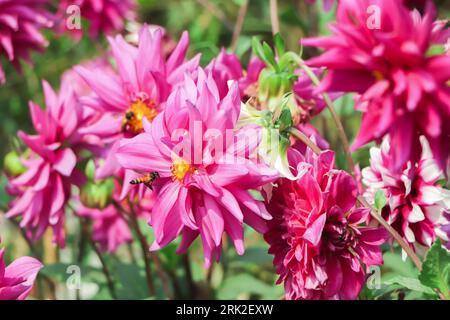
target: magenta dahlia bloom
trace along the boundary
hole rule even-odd
[[[443,213],[450,209],[450,191],[442,188],[436,182],[443,176],[441,171],[434,162],[427,142],[422,137],[423,151],[420,161],[414,165],[408,162],[400,173],[393,172],[390,168],[391,159],[389,152],[391,147],[388,140],[383,141],[381,148],[371,148],[370,167],[362,169],[363,183],[368,187],[365,196],[370,203],[374,202],[375,193],[380,190],[384,193],[388,201],[387,206],[382,210],[382,214],[386,221],[390,224],[412,245],[416,243],[430,247],[436,238],[436,231],[444,220]]]
[[[271,218],[262,203],[255,200],[248,191],[252,189],[257,189],[274,180],[277,176],[275,171],[250,157],[258,144],[233,143],[247,133],[243,130],[234,131],[239,116],[241,102],[237,83],[232,83],[226,98],[220,99],[217,86],[211,73],[207,74],[199,68],[195,80],[186,73],[184,84],[176,88],[169,98],[164,111],[157,116],[150,125],[146,120],[144,126],[145,132],[131,139],[123,139],[116,155],[120,164],[125,168],[133,170],[145,176],[150,174],[154,177],[152,185],[157,194],[150,221],[155,233],[155,240],[150,249],[154,251],[165,246],[182,234],[183,239],[178,252],[184,252],[196,237],[200,235],[204,248],[205,266],[209,267],[213,259],[219,260],[224,232],[229,235],[239,255],[244,253],[244,222],[260,232],[266,231],[264,221]],[[257,138],[257,130],[250,137]]]
[[[138,47],[126,43],[122,36],[118,36],[114,39],[109,38],[113,58],[117,67],[117,72],[107,72],[97,69],[91,69],[81,66],[74,67],[95,94],[82,100],[85,105],[103,111],[103,117],[88,127],[83,129],[83,133],[95,135],[113,142],[122,137],[130,137],[143,132],[143,117],[151,122],[164,108],[168,95],[177,84],[182,81],[185,72],[191,72],[198,67],[200,55],[186,62],[186,54],[189,43],[188,33],[184,32],[177,46],[169,57],[165,58],[162,45],[162,29],[155,29],[152,34],[145,24],[141,29]],[[115,158],[111,156],[119,145],[112,143],[106,155],[106,162],[99,174],[99,178],[105,177],[117,172],[118,168]]]
[[[24,300],[30,293],[39,270],[44,266],[37,260],[30,257],[21,257],[14,261],[9,265],[5,267],[4,254],[5,250],[0,248],[0,300]]]
[[[268,202],[268,209],[274,218],[268,222],[269,230],[264,237],[270,246],[269,253],[274,254],[274,264],[279,275],[278,283],[284,283],[286,299],[356,299],[364,285],[367,266],[381,265],[383,261],[380,246],[387,238],[387,233],[382,229],[368,227],[364,225],[369,215],[369,208],[355,208],[357,190],[356,183],[350,175],[343,171],[333,169],[334,165],[334,152],[324,151],[317,157],[308,149],[304,158],[298,165],[298,171],[305,173],[296,181],[279,179]]]
[[[444,54],[431,56],[426,53],[434,43],[442,41],[443,24],[435,21],[437,11],[429,1],[423,17],[418,11],[409,11],[402,1],[382,0],[341,0],[338,6],[337,22],[329,27],[334,34],[328,37],[305,39],[302,44],[324,48],[327,52],[309,61],[310,66],[325,67],[329,70],[319,89],[320,91],[353,92],[360,94],[355,108],[363,112],[362,126],[352,149],[358,148],[372,141],[377,141],[389,134],[393,146],[390,151],[392,170],[399,172],[408,161],[416,162],[420,158],[419,137],[423,134],[429,142],[435,159],[441,169],[445,170],[450,152],[450,127],[446,124],[450,123],[450,89],[447,83],[450,79],[450,57]],[[376,19],[376,9],[372,17],[366,13],[371,4],[380,7],[380,20]]]
[[[49,44],[41,33],[41,29],[53,27],[53,19],[50,13],[45,7],[49,4],[49,0],[2,0],[0,3],[0,57],[5,56],[13,65],[16,69],[20,71],[20,59],[24,59],[27,62],[31,64],[30,51],[42,51]],[[5,75],[0,62],[0,84],[5,83]]]
[[[245,72],[243,72],[243,77],[239,81],[239,86],[241,91],[245,97],[253,96],[257,96],[257,86],[260,74],[262,70],[266,67],[265,63],[256,57],[252,57],[249,63]]]
[[[93,222],[92,238],[94,241],[99,243],[100,250],[104,252],[114,253],[121,245],[132,241],[132,235],[127,223],[120,215],[116,208],[112,204],[103,209],[90,208],[80,205],[77,209],[76,213],[81,216],[91,219]]]
[[[134,11],[136,6],[135,0],[63,0],[59,2],[59,11],[61,16],[66,16],[66,11],[69,6],[74,5],[79,7],[81,16],[89,22],[89,34],[91,38],[97,38],[102,33],[108,35],[120,32],[124,30],[126,21],[134,21],[136,16]],[[69,32],[73,32],[78,37],[82,33],[78,30],[66,30]]]
[[[293,86],[293,91],[298,108],[299,112],[298,111],[297,119],[293,119],[295,123],[306,123],[310,121],[314,116],[316,116],[322,112],[327,105],[323,99],[322,94],[318,93],[315,86],[309,76],[306,75],[304,71],[298,69],[297,73],[298,79]],[[322,73],[322,70],[313,68],[315,69],[312,70],[319,78]],[[341,95],[334,93],[329,96],[334,100]]]
[[[79,129],[87,119],[84,111],[77,102],[74,92],[67,82],[63,82],[59,94],[55,93],[48,83],[43,81],[45,101],[47,109],[43,110],[36,104],[30,101],[30,111],[33,124],[37,135],[29,135],[21,131],[17,133],[19,137],[32,152],[22,161],[27,169],[23,174],[10,180],[11,189],[16,190],[18,197],[13,201],[11,209],[5,215],[10,218],[21,216],[20,226],[25,228],[32,239],[39,239],[48,227],[52,227],[54,234],[54,240],[59,246],[64,246],[64,212],[65,204],[69,200],[71,184],[82,184],[82,175],[76,170],[77,158],[77,152],[82,149],[89,149],[90,145],[86,136],[79,133]]]

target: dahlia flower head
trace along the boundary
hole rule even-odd
[[[98,178],[104,178],[116,173],[120,168],[113,155],[118,147],[117,141],[122,137],[131,137],[143,132],[143,117],[151,122],[164,108],[167,98],[174,87],[183,80],[183,74],[195,70],[199,63],[199,55],[186,62],[186,54],[189,44],[188,34],[184,31],[178,44],[169,57],[166,59],[163,50],[162,41],[163,33],[161,29],[155,29],[152,33],[146,25],[141,28],[138,47],[128,44],[121,35],[114,38],[108,38],[110,44],[112,56],[116,66],[116,72],[103,72],[80,66],[74,68],[93,91],[93,95],[82,99],[83,104],[103,112],[103,117],[90,126],[83,129],[82,133],[95,135],[111,143],[105,155],[106,161],[104,166],[99,172]]]
[[[355,108],[363,113],[362,125],[352,148],[356,149],[372,141],[380,141],[384,136],[389,135],[393,146],[390,151],[392,170],[400,172],[408,161],[414,162],[420,160],[420,147],[419,136],[424,135],[430,144],[434,159],[442,170],[446,170],[450,149],[449,137],[450,133],[450,91],[448,83],[450,79],[450,57],[444,54],[428,55],[429,49],[436,44],[442,44],[446,34],[445,23],[435,21],[436,11],[431,1],[427,3],[423,16],[417,10],[411,11],[399,0],[341,0],[337,10],[337,23],[330,25],[331,36],[302,40],[303,45],[319,47],[327,50],[320,56],[309,60],[309,65],[316,67],[326,67],[329,71],[319,87],[319,91],[354,93],[360,94]]]
[[[92,232],[92,239],[99,244],[99,249],[103,252],[114,253],[123,244],[132,242],[132,235],[127,223],[121,216],[117,208],[116,209],[112,203],[105,208],[101,209],[95,208],[91,208],[79,205],[76,212],[79,216],[87,218],[93,221]]]
[[[263,204],[253,198],[249,191],[258,189],[276,179],[277,173],[262,163],[254,160],[251,156],[258,143],[247,143],[246,138],[257,138],[258,132],[254,130],[247,132],[245,128],[235,131],[241,104],[238,83],[230,83],[229,93],[221,100],[219,96],[219,91],[211,73],[206,73],[199,67],[194,78],[186,72],[183,84],[174,89],[167,101],[164,111],[156,116],[152,123],[144,119],[144,132],[131,139],[122,139],[116,156],[121,166],[144,175],[152,174],[155,178],[151,184],[157,195],[149,223],[154,228],[155,240],[150,249],[157,250],[165,246],[182,234],[182,241],[177,252],[184,253],[195,238],[200,235],[204,250],[205,266],[209,267],[213,259],[219,260],[222,246],[222,238],[225,233],[229,236],[239,255],[244,253],[244,222],[261,233],[265,231],[265,221],[271,218]]]
[[[89,23],[89,36],[95,39],[101,34],[110,35],[121,32],[125,29],[125,25],[127,21],[134,21],[136,16],[134,11],[136,6],[135,0],[63,0],[59,2],[59,16],[66,17],[69,12],[65,12],[69,7],[74,5],[78,7],[82,18],[86,19]],[[77,39],[83,34],[80,30],[70,30],[65,24],[62,29],[73,34]]]
[[[364,226],[370,212],[368,208],[356,208],[357,187],[353,178],[346,172],[334,169],[334,152],[324,151],[319,155],[314,155],[309,148],[304,157],[299,154],[297,170],[303,173],[298,180],[279,179],[271,197],[267,199],[269,211],[274,218],[268,222],[269,231],[263,235],[270,246],[269,253],[274,255],[274,264],[279,275],[278,283],[284,283],[286,299],[322,299],[356,299],[364,285],[367,266],[381,265],[383,261],[380,246],[386,240],[388,235],[384,229]]]
[[[266,66],[265,63],[255,56],[251,58],[247,67],[247,70],[244,70],[237,55],[231,53],[227,53],[223,47],[218,56],[211,61],[205,69],[206,72],[211,72],[218,87],[220,99],[221,98],[225,97],[228,92],[229,87],[228,82],[233,80],[238,82],[240,91],[241,99],[251,95],[252,87],[257,85],[260,73]]]
[[[0,59],[3,55],[17,70],[21,71],[20,58],[31,64],[30,51],[42,51],[49,44],[41,33],[41,30],[52,27],[54,19],[50,13],[45,7],[49,4],[49,0],[4,0],[0,2]],[[0,85],[6,81],[4,71],[0,62]]]
[[[364,197],[373,205],[376,192],[380,190],[386,196],[387,204],[382,211],[383,218],[413,247],[417,243],[424,246],[430,247],[436,239],[438,229],[444,224],[448,223],[443,214],[450,209],[450,191],[443,188],[437,184],[438,180],[443,177],[442,172],[435,163],[426,140],[422,137],[422,152],[421,159],[415,164],[408,162],[400,173],[392,171],[390,163],[392,159],[389,155],[390,144],[388,139],[384,140],[380,148],[374,147],[370,148],[370,166],[362,170],[363,182],[367,187]]]
[[[80,150],[91,148],[88,137],[80,134],[79,130],[89,118],[91,113],[81,108],[69,83],[63,81],[59,94],[56,94],[47,82],[43,81],[46,110],[41,109],[34,101],[29,104],[32,121],[37,134],[31,136],[19,130],[18,136],[31,151],[21,160],[27,169],[24,173],[9,180],[10,189],[15,190],[17,198],[12,202],[10,210],[6,214],[7,218],[21,217],[20,226],[26,229],[29,237],[35,240],[40,238],[49,226],[54,231],[54,242],[64,247],[64,208],[69,198],[72,184],[80,185],[83,181],[83,175],[76,170],[77,154]]]
[[[0,248],[0,300],[25,300],[31,291],[37,275],[39,271],[43,266],[38,260],[30,257],[20,257],[7,266],[5,264],[4,258],[5,250]]]

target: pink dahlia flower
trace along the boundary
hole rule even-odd
[[[242,93],[244,97],[248,97],[257,96],[257,88],[260,72],[266,67],[265,63],[256,57],[252,57],[248,65],[243,77],[239,81],[239,86]]]
[[[381,265],[383,261],[380,246],[386,239],[387,235],[384,229],[372,228],[363,225],[369,214],[369,208],[355,208],[357,189],[354,179],[346,172],[334,169],[334,153],[325,150],[317,157],[308,149],[304,158],[298,165],[298,171],[305,173],[296,181],[279,179],[268,202],[268,209],[274,218],[268,222],[269,230],[264,237],[270,246],[269,253],[274,254],[274,264],[279,275],[278,283],[284,283],[286,299],[356,299],[365,282],[366,266]]]
[[[85,136],[81,135],[78,130],[83,126],[86,116],[77,101],[72,89],[68,83],[63,82],[60,93],[56,94],[45,80],[43,84],[45,100],[47,110],[43,110],[36,104],[30,101],[30,111],[33,124],[37,135],[29,135],[21,131],[17,134],[31,151],[30,155],[22,163],[27,167],[27,171],[9,181],[13,189],[19,193],[17,198],[13,201],[11,209],[6,214],[9,218],[21,216],[20,226],[26,228],[32,239],[39,239],[48,227],[52,227],[54,234],[54,240],[59,246],[64,246],[64,209],[70,195],[71,184],[82,184],[82,174],[76,170],[77,158],[77,152],[82,149],[89,149],[90,145]]]
[[[297,72],[298,80],[294,83],[293,90],[298,108],[299,108],[298,119],[294,119],[294,122],[301,123],[306,123],[310,121],[314,116],[316,116],[322,112],[326,106],[326,104],[321,94],[317,92],[316,88],[309,76],[306,75],[304,71],[298,70]],[[323,70],[318,69],[311,70],[319,77]],[[341,95],[334,93],[329,96],[334,100]]]
[[[75,5],[79,7],[81,16],[89,22],[89,34],[91,38],[97,38],[100,33],[109,35],[123,31],[125,28],[125,22],[129,20],[132,21],[135,19],[135,12],[134,12],[136,4],[134,0],[63,0],[59,2],[59,9],[60,15],[66,17],[66,11],[69,6]],[[74,32],[78,38],[81,34],[79,30],[66,30],[69,32]],[[63,28],[67,28],[65,24]]]
[[[30,293],[39,270],[44,266],[37,260],[30,257],[21,257],[14,261],[9,265],[5,267],[4,256],[4,249],[0,249],[0,300],[24,300]]]
[[[0,3],[0,59],[3,55],[13,64],[16,69],[20,71],[20,58],[31,64],[30,51],[42,51],[47,46],[48,42],[39,31],[44,28],[50,28],[53,24],[53,19],[50,13],[44,8],[49,4],[49,0],[2,0]],[[0,84],[5,83],[5,75],[0,63]]]
[[[132,241],[132,235],[127,223],[121,216],[115,207],[112,204],[103,209],[89,208],[80,205],[77,209],[77,214],[83,217],[90,218],[93,222],[92,239],[100,244],[100,250],[104,252],[114,253],[121,245]]]
[[[410,244],[418,243],[430,247],[436,238],[436,232],[443,220],[443,213],[450,208],[450,192],[437,185],[437,181],[442,177],[442,173],[437,166],[434,161],[426,141],[422,137],[423,151],[420,161],[414,165],[409,162],[405,165],[401,173],[392,172],[390,163],[392,159],[389,155],[390,144],[388,140],[383,141],[381,149],[373,147],[370,151],[371,157],[370,166],[362,170],[363,183],[368,187],[365,196],[370,203],[374,202],[375,193],[379,190],[383,192],[388,202],[387,206],[382,210],[382,215],[405,239]]]
[[[121,35],[114,39],[109,38],[113,58],[117,66],[117,72],[113,73],[90,69],[82,66],[75,67],[75,69],[87,83],[95,94],[82,100],[86,105],[102,111],[104,115],[95,123],[82,130],[87,134],[92,134],[115,143],[121,136],[130,137],[143,132],[143,118],[151,122],[164,108],[168,95],[177,84],[183,80],[184,73],[193,71],[198,67],[199,55],[186,62],[186,54],[189,43],[188,34],[184,32],[177,46],[169,57],[165,58],[162,45],[162,29],[156,29],[153,33],[145,26],[141,28],[138,48],[125,42]],[[99,173],[99,179],[117,172],[119,166],[112,155],[119,145],[113,143],[107,151],[105,165]]]
[[[436,11],[430,1],[425,12],[422,17],[418,11],[410,12],[400,1],[384,0],[342,0],[339,4],[337,14],[337,23],[331,25],[332,36],[303,40],[304,45],[323,47],[327,52],[309,61],[310,66],[325,67],[330,70],[320,86],[320,91],[355,92],[361,95],[355,107],[364,113],[360,131],[352,149],[358,148],[372,141],[378,141],[386,135],[390,136],[393,146],[390,151],[392,170],[399,172],[408,161],[416,162],[420,157],[419,138],[423,134],[429,142],[435,159],[441,169],[445,170],[450,152],[450,127],[446,124],[450,123],[450,89],[447,83],[450,79],[450,57],[444,54],[430,56],[426,53],[434,43],[442,41],[443,24],[435,21]],[[376,5],[372,14],[366,13],[370,5]],[[377,20],[377,12],[381,16]]]
[[[155,240],[150,250],[157,250],[167,245],[179,235],[184,236],[178,252],[184,252],[199,234],[203,244],[206,268],[210,266],[212,260],[220,258],[223,233],[228,234],[239,254],[244,253],[244,222],[261,232],[265,231],[264,221],[271,218],[262,203],[255,200],[248,191],[252,189],[257,189],[276,179],[276,172],[250,158],[258,144],[243,143],[235,145],[234,141],[245,135],[245,130],[234,131],[239,116],[241,103],[237,82],[232,84],[226,97],[220,100],[218,88],[210,72],[207,76],[200,68],[195,80],[186,73],[184,84],[176,88],[167,101],[165,110],[156,117],[150,125],[146,120],[144,126],[145,132],[131,139],[123,139],[116,155],[120,164],[127,169],[133,170],[143,175],[153,175],[152,186],[157,194],[150,221],[155,233]],[[258,135],[253,132],[253,138]]]
[[[235,54],[228,54],[223,48],[217,57],[211,61],[209,65],[204,69],[208,72],[211,72],[216,83],[218,87],[220,97],[222,98],[225,97],[228,92],[228,81],[233,80],[239,81],[243,76],[243,70],[240,62],[238,58]]]

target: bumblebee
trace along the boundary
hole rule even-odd
[[[160,176],[158,172],[152,172],[152,173],[136,179],[132,179],[134,180],[130,181],[130,184],[134,185],[143,184],[149,188],[151,190],[153,190],[152,184],[155,180],[159,178]]]
[[[125,132],[130,129],[130,125],[133,120],[134,120],[135,116],[134,112],[133,111],[130,111],[126,112],[126,113],[122,123],[122,131]]]

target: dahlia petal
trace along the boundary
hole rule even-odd
[[[318,245],[321,239],[322,235],[322,231],[327,217],[326,214],[322,214],[309,226],[308,227],[303,235],[303,238],[311,243],[311,245],[316,246]]]
[[[178,203],[179,205],[180,214],[182,222],[189,228],[193,230],[197,230],[198,228],[193,214],[192,207],[192,200],[189,193],[189,189],[184,187],[183,186],[180,190],[179,199]]]
[[[331,209],[332,205],[338,205],[343,212],[348,212],[355,205],[357,192],[357,188],[356,184],[354,180],[347,172],[339,171],[332,180],[329,191],[329,194],[326,201],[326,207]]]
[[[206,231],[213,240],[216,246],[220,246],[223,232],[224,230],[224,220],[222,216],[221,211],[218,205],[214,199],[205,193],[204,198],[206,211],[206,215],[202,217],[202,225],[204,229],[203,231]]]
[[[138,136],[124,143],[118,148],[116,156],[117,160],[124,168],[148,173],[157,171],[162,177],[171,176],[170,166],[171,168],[171,163],[160,155],[159,151],[151,142],[147,141],[145,143],[141,142],[143,137],[137,139]],[[133,140],[138,139],[140,140]]]
[[[214,165],[209,174],[211,182],[216,185],[220,186],[224,186],[237,183],[244,178],[249,173],[248,169],[243,166],[228,164],[218,164]]]
[[[373,246],[379,246],[383,244],[389,237],[389,235],[384,229],[378,228],[363,228],[359,230],[361,230],[361,234],[359,238],[362,241],[368,245]]]
[[[70,149],[66,148],[66,149],[60,151],[56,153],[56,157],[55,162],[53,165],[53,169],[57,171],[62,175],[67,177],[71,175],[76,165],[77,161],[77,159],[75,153]]]
[[[152,217],[151,222],[153,227],[155,231],[155,238],[157,243],[161,243],[163,239],[164,235],[164,229],[165,221],[172,209],[175,205],[180,191],[181,185],[179,182],[170,182],[165,184],[161,190],[160,190],[158,198],[152,211]]]
[[[227,209],[238,221],[243,221],[243,214],[238,202],[237,201],[233,193],[232,193],[225,188],[220,188],[221,194],[218,198],[218,199],[223,207]]]
[[[122,112],[128,108],[128,106],[126,103],[127,100],[119,83],[118,79],[110,77],[101,73],[91,71],[85,68],[77,65],[74,69],[83,79],[98,96],[103,101],[113,110],[120,112]]]
[[[410,214],[408,218],[408,221],[411,223],[416,223],[425,220],[425,216],[422,210],[418,204],[412,203],[412,209]]]
[[[444,198],[440,188],[432,186],[423,186],[425,187],[421,188],[420,203],[432,205],[430,204],[433,204],[443,200]]]
[[[182,64],[186,56],[187,49],[189,45],[189,36],[188,32],[184,31],[181,36],[179,41],[176,47],[169,58],[166,65],[167,71],[169,74],[171,73]]]

